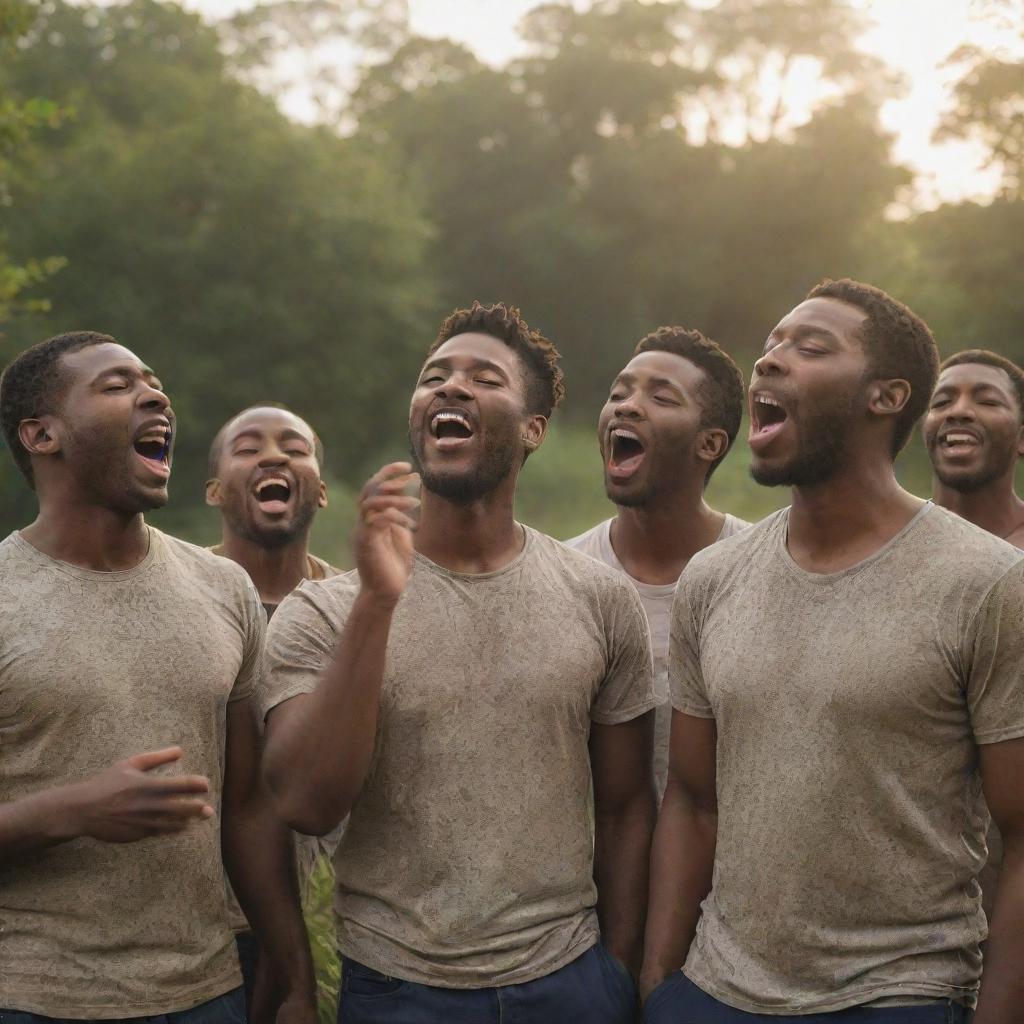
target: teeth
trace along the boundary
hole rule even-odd
[[[781,407],[781,403],[766,395],[757,395],[755,401],[759,403],[777,407]]]
[[[624,438],[640,442],[639,436],[634,432],[630,430],[621,428],[617,428],[612,431],[612,436]]]
[[[274,485],[284,486],[290,490],[290,484],[283,478],[267,478],[260,481],[256,488],[256,493],[258,495],[269,486]]]
[[[965,443],[970,444],[976,444],[977,440],[973,435],[962,433],[948,433],[943,439],[943,443],[947,445],[952,445]]]
[[[151,442],[163,444],[167,443],[169,436],[169,432],[165,430],[154,431],[149,432],[136,439],[138,443],[149,443]]]
[[[465,414],[457,411],[449,411],[445,410],[435,414],[431,421],[431,432],[436,436],[439,425],[445,422],[456,422],[471,430],[468,418]]]

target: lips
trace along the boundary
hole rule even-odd
[[[253,488],[253,494],[260,509],[265,513],[272,515],[284,514],[288,509],[290,500],[294,491],[293,483],[285,476],[278,474],[262,477]]]
[[[781,433],[789,419],[789,415],[782,398],[775,393],[763,390],[750,393],[750,431],[747,439],[752,450],[756,452],[765,448]]]
[[[133,437],[132,446],[136,455],[149,472],[162,480],[166,480],[170,474],[170,460],[172,433],[169,421],[163,419],[143,424]]]
[[[468,413],[462,408],[440,408],[431,414],[428,421],[429,433],[436,447],[446,451],[458,449],[470,442],[475,434],[474,425]]]
[[[636,431],[628,427],[613,427],[608,431],[607,452],[607,470],[609,477],[616,482],[623,482],[629,479],[638,471],[646,456],[646,446]]]

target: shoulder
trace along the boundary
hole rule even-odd
[[[932,505],[922,517],[918,533],[929,560],[944,562],[956,567],[956,577],[983,585],[993,583],[1010,569],[1024,561],[1024,551],[940,506]]]
[[[567,547],[591,555],[595,555],[607,534],[611,520],[609,519],[601,522],[590,529],[574,537],[561,542]]]
[[[356,569],[337,573],[324,579],[304,581],[281,602],[271,621],[271,631],[278,630],[285,623],[298,621],[321,620],[335,630],[341,630],[361,585]]]
[[[695,554],[681,575],[680,580],[719,576],[738,567],[745,566],[756,553],[763,550],[784,527],[788,517],[788,508],[777,511],[754,525],[729,516],[738,526],[732,532]]]
[[[178,538],[150,526],[152,542],[161,546],[163,556],[169,561],[177,563],[200,579],[232,589],[239,589],[248,592],[251,588],[251,581],[243,568],[228,557],[216,553],[212,550]]]

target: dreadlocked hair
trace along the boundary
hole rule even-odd
[[[521,316],[518,308],[500,303],[485,307],[475,300],[469,309],[458,309],[445,319],[427,355],[431,355],[446,341],[460,334],[475,332],[488,335],[507,344],[519,357],[526,371],[526,408],[529,413],[549,417],[565,396],[563,373],[559,364],[560,356],[554,344],[538,331],[531,329]]]
[[[906,444],[916,422],[926,410],[938,376],[938,351],[932,334],[925,322],[904,305],[879,288],[849,279],[825,279],[808,293],[807,299],[823,297],[837,299],[861,309],[867,316],[859,331],[867,356],[870,374],[877,378],[907,380],[911,390],[907,403],[897,418],[892,443],[892,456],[896,456]]]

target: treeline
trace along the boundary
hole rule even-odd
[[[890,205],[905,198],[911,172],[893,162],[877,110],[899,85],[890,71],[852,47],[861,16],[843,0],[719,0],[718,5],[602,0],[583,13],[555,2],[537,7],[521,24],[528,56],[495,70],[455,43],[412,37],[396,0],[268,2],[228,22],[213,25],[171,3],[137,0],[109,7],[0,0],[0,31],[11,42],[0,65],[0,358],[58,330],[86,327],[113,333],[159,369],[181,419],[174,487],[177,520],[186,532],[199,502],[208,440],[228,413],[259,398],[278,398],[308,416],[326,437],[329,473],[350,485],[381,458],[401,455],[411,378],[444,313],[472,299],[514,301],[563,351],[570,391],[562,420],[588,434],[612,375],[641,334],[665,322],[698,326],[737,354],[746,371],[773,323],[821,276],[862,276],[902,296],[931,322],[943,351],[984,344],[1024,361],[1024,201],[1022,197],[1024,69],[1002,55],[959,53],[964,75],[944,131],[986,140],[1004,172],[1003,193],[989,205],[961,203],[899,222],[885,217]],[[323,123],[312,127],[291,122],[253,81],[267,81],[289,47],[323,45],[335,38],[373,58],[352,87],[327,64],[311,90],[322,99]],[[32,504],[6,459],[0,471],[0,529],[24,523]],[[788,105],[787,83],[812,70],[825,86],[810,119]]]

